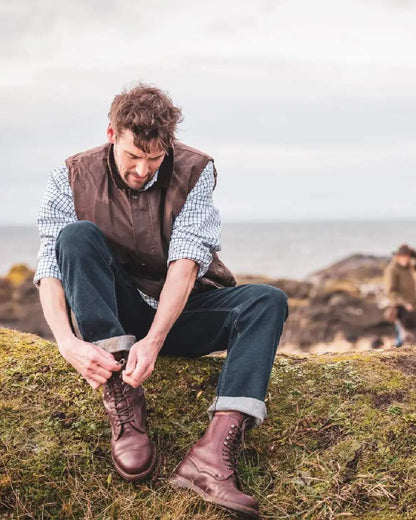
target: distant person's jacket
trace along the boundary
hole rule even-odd
[[[412,266],[404,267],[398,264],[393,258],[385,270],[384,277],[385,284],[387,295],[393,305],[402,305],[411,304],[416,310],[416,294],[415,281],[412,272]]]

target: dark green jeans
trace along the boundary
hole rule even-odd
[[[236,410],[254,416],[257,426],[266,418],[266,408],[264,402],[277,347],[288,312],[287,297],[283,291],[267,284],[249,284],[235,287],[192,292],[184,309],[169,333],[160,354],[189,357],[197,357],[222,349],[227,350],[227,355],[219,377],[215,399],[208,411],[209,415],[218,410]],[[156,311],[144,301],[137,290],[118,265],[100,229],[93,222],[79,221],[68,225],[61,230],[56,243],[56,254],[61,273],[66,297],[75,316],[81,335],[85,341],[94,342],[113,352],[131,347],[135,341],[145,337],[152,323]]]

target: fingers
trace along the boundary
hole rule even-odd
[[[120,371],[122,367],[114,358],[112,354],[104,350],[95,344],[76,339],[72,343],[65,345],[65,348],[60,346],[60,351],[64,358],[86,379],[93,389],[97,389],[109,379],[113,372]]]
[[[146,374],[148,370],[148,362],[147,364],[141,355],[139,360],[135,349],[130,350],[128,361],[125,370],[123,373],[123,381],[127,383],[136,388],[145,380],[147,376]]]
[[[123,381],[128,384],[134,388],[136,388],[147,378],[142,378],[140,374],[138,375],[135,374],[131,376],[129,376],[124,373],[123,374]]]
[[[97,390],[101,385],[101,384],[91,379],[85,378],[88,383],[93,389],[93,390]]]
[[[85,379],[89,382],[93,382],[97,384],[97,388],[103,384],[105,384],[111,376],[111,372],[109,377],[104,376],[103,373],[98,373],[98,371],[91,370],[87,370],[82,374]]]
[[[141,366],[137,365],[136,369],[129,375],[128,373],[124,372],[122,377],[124,382],[136,388],[142,384],[151,374],[153,371],[153,366],[147,364]]]
[[[136,349],[130,349],[129,355],[126,367],[122,377],[124,382],[134,387],[138,387],[141,382],[140,377],[142,369],[139,365],[137,356]]]
[[[121,365],[116,362],[112,355],[108,353],[112,360],[110,363],[106,356],[102,356],[94,349],[92,349],[86,359],[81,371],[82,375],[89,381],[91,385],[95,389],[107,382],[108,379],[112,376],[114,369],[119,370],[121,369]]]
[[[112,354],[106,351],[102,348],[94,344],[94,349],[93,353],[92,360],[96,362],[97,365],[99,365],[108,371],[112,372],[121,370],[122,366],[121,364],[117,362]]]
[[[144,373],[144,367],[139,365],[138,365],[132,369],[128,372],[126,368],[125,372],[124,372],[122,377],[124,382],[129,384],[134,387],[138,387],[142,381],[143,371]]]
[[[111,376],[112,376],[113,372],[109,371],[98,365],[96,367],[88,371],[92,374],[91,375],[93,374],[105,379],[106,382]]]
[[[129,353],[129,354],[124,374],[128,376],[130,376],[134,371],[136,367],[137,363],[137,356],[136,351],[135,349],[131,349]]]

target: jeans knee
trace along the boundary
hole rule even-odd
[[[284,314],[284,320],[285,322],[288,317],[289,313],[288,298],[287,294],[282,290],[280,288],[274,287],[273,286],[274,291],[274,295],[273,296],[275,303],[279,308],[283,310]]]
[[[68,224],[61,229],[56,240],[56,250],[57,258],[62,251],[81,253],[83,244],[89,243],[91,238],[101,235],[103,234],[97,225],[89,221],[81,220]]]
[[[278,288],[268,284],[253,284],[253,292],[255,296],[269,300],[275,304],[283,305],[287,304],[288,297],[284,291]]]
[[[284,291],[276,287],[266,284],[253,284],[253,291],[257,298],[263,305],[265,305],[272,310],[282,310],[285,315],[286,320],[288,313],[288,297]]]

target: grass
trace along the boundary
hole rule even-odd
[[[173,491],[167,484],[167,478],[190,446],[203,432],[207,423],[206,410],[215,395],[215,383],[223,361],[219,358],[184,359],[159,358],[155,372],[146,384],[150,433],[166,458],[158,481],[139,484],[125,483],[113,469],[109,454],[110,433],[101,402],[100,392],[94,392],[59,355],[56,345],[29,334],[0,328],[0,519],[81,519],[200,520],[233,518],[230,514],[185,491]],[[277,356],[267,399],[269,415],[263,426],[250,432],[241,458],[240,471],[246,490],[258,497],[264,519],[335,519],[390,520],[415,519],[416,500],[416,355],[411,347],[398,351],[300,357]]]

